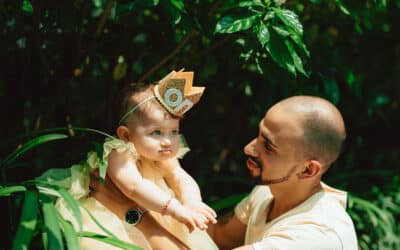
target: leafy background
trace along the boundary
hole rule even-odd
[[[77,234],[71,232],[70,225],[58,217],[51,200],[54,195],[44,192],[43,188],[52,189],[59,195],[67,195],[60,189],[43,183],[27,182],[47,169],[55,167],[63,168],[85,159],[86,153],[94,147],[92,141],[101,142],[105,136],[86,129],[71,129],[72,127],[91,128],[113,134],[116,119],[113,107],[117,91],[124,85],[134,81],[152,82],[159,79],[171,70],[183,68],[195,71],[195,84],[207,87],[201,102],[192,109],[182,123],[182,130],[193,151],[181,163],[200,183],[204,199],[221,213],[231,208],[251,187],[244,164],[243,147],[257,132],[257,123],[270,105],[285,97],[299,94],[316,95],[329,99],[342,111],[347,125],[348,137],[343,153],[333,168],[327,173],[324,182],[350,192],[349,211],[356,225],[360,249],[399,249],[400,187],[399,107],[400,85],[400,0],[312,0],[308,1],[260,0],[243,1],[197,0],[192,1],[172,0],[59,0],[1,0],[0,5],[1,32],[0,73],[1,142],[0,147],[2,176],[0,194],[1,216],[6,233],[2,234],[1,249],[48,248],[52,249],[75,248]],[[129,248],[113,238],[87,234],[82,235],[112,242],[124,248]],[[59,127],[70,129],[47,130]],[[20,146],[33,139],[28,145]]]

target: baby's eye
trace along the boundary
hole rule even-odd
[[[161,131],[159,130],[155,130],[151,132],[151,136],[152,134],[153,136],[155,135],[159,136],[157,135],[161,135]]]
[[[175,130],[171,131],[171,134],[174,135],[178,135],[179,133],[179,131],[178,130]]]

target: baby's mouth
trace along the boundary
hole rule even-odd
[[[160,153],[164,155],[171,155],[172,154],[172,150],[170,149],[163,149],[158,151],[160,152]]]

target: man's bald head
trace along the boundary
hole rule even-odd
[[[339,111],[333,104],[326,100],[318,97],[308,96],[295,96],[282,100],[275,105],[270,109],[280,109],[295,120],[299,122],[299,126],[303,131],[304,146],[300,150],[304,157],[310,160],[318,160],[322,165],[324,169],[327,169],[339,156],[343,142],[346,136],[345,126],[342,115]]]

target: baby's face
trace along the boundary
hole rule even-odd
[[[134,144],[137,151],[140,156],[153,161],[163,161],[176,156],[179,148],[179,119],[172,119],[174,118],[166,119],[165,116],[165,111],[158,109],[154,109],[145,117],[136,120],[135,125],[130,126],[130,141]]]

